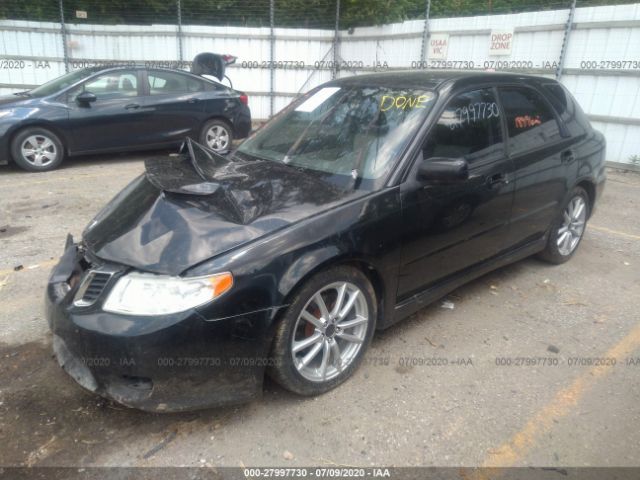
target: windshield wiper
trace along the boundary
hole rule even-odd
[[[29,97],[31,96],[29,92],[30,91],[23,91],[21,92],[15,92],[14,95],[17,96],[25,96]]]

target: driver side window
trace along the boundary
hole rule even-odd
[[[499,107],[491,89],[482,89],[463,93],[458,95],[451,100],[430,133],[428,138],[423,147],[423,159],[437,157],[443,159],[466,159],[470,166],[475,162],[491,161],[496,158],[495,153],[503,154],[503,142]]]
[[[121,70],[106,73],[93,78],[84,83],[72,91],[69,95],[70,100],[74,100],[77,95],[85,91],[93,93],[100,100],[114,99],[138,96],[137,88],[138,86],[136,70]]]

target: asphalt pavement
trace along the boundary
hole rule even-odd
[[[84,391],[52,360],[51,339],[42,310],[47,275],[61,252],[68,232],[78,237],[97,210],[143,170],[143,154],[71,159],[58,171],[39,174],[26,173],[11,167],[0,167],[0,466],[325,466],[640,466],[640,222],[640,175],[610,170],[606,190],[575,257],[563,266],[551,266],[531,258],[503,268],[470,283],[390,329],[376,335],[362,367],[343,386],[316,398],[300,398],[267,381],[262,397],[246,405],[181,414],[154,414],[128,409]]]

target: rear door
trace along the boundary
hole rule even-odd
[[[561,126],[551,105],[536,89],[525,86],[505,86],[499,88],[499,96],[506,122],[508,139],[507,143],[508,151],[514,167],[515,194],[508,245],[515,247],[542,237],[557,214],[569,189],[568,168],[575,163],[575,154],[571,147],[572,139]]]
[[[197,140],[199,135],[199,130],[204,120],[204,110],[205,82],[194,76],[176,71],[148,69],[146,73],[144,105],[145,109],[152,113],[145,132],[145,143],[152,144],[162,144],[182,141],[187,135]]]
[[[403,186],[402,201],[404,232],[398,292],[399,301],[432,286],[436,282],[498,254],[503,249],[506,238],[514,187],[509,180],[512,170],[511,162],[506,156],[502,123],[494,89],[484,88],[457,94],[449,102],[428,135],[416,163],[436,158],[443,160],[466,159],[469,167],[469,180],[456,183],[441,183],[419,180],[414,169]]]
[[[91,78],[68,93],[69,119],[71,132],[70,147],[71,152],[107,150],[138,146],[143,144],[142,134],[145,128],[145,113],[141,107],[142,98],[139,72],[135,69],[120,69],[107,72]],[[93,93],[97,97],[96,101],[89,104],[79,104],[75,99],[77,95],[85,91]]]

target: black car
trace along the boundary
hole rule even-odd
[[[321,394],[346,380],[360,364],[375,330],[387,327],[470,280],[496,268],[534,254],[555,264],[567,261],[575,252],[605,182],[604,137],[593,129],[568,91],[554,80],[519,75],[451,72],[406,72],[358,76],[329,82],[291,104],[226,158],[190,140],[179,154],[147,160],[145,174],[132,181],[89,225],[77,245],[69,237],[65,253],[48,282],[47,309],[57,361],[84,387],[130,406],[152,411],[179,410],[248,400],[260,392],[265,370],[284,387],[301,395]]]
[[[245,138],[251,130],[251,116],[246,95],[209,79],[184,71],[172,69],[127,66],[107,68],[94,67],[75,71],[58,78],[32,90],[0,98],[0,164],[6,164],[11,159],[21,168],[31,171],[47,171],[58,167],[65,156],[162,148],[180,144],[186,136],[196,138],[218,152],[229,151],[233,138]]]

